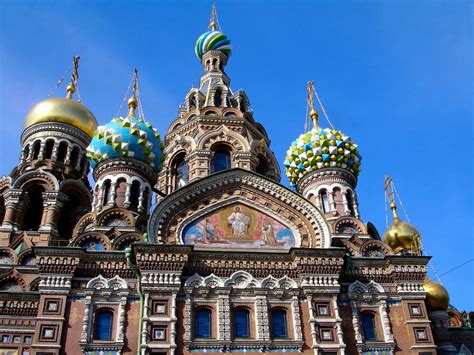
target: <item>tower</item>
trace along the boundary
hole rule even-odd
[[[318,99],[313,82],[309,81],[307,86],[308,92],[307,101],[313,128],[298,137],[289,148],[284,162],[285,172],[292,186],[322,212],[332,227],[334,234],[367,234],[367,229],[360,221],[360,217],[355,189],[360,169],[361,156],[357,145],[353,143],[352,138],[335,129],[331,123],[331,128],[323,128],[319,126],[319,114],[315,107],[314,96]]]
[[[96,119],[90,110],[79,101],[74,100],[73,96],[78,86],[78,70],[79,56],[73,58],[74,67],[65,98],[49,98],[36,104],[26,116],[21,140],[22,148],[19,164],[12,172],[10,183],[4,197],[6,206],[2,225],[0,229],[0,240],[3,245],[8,245],[11,238],[23,231],[30,235],[35,245],[47,245],[51,239],[57,244],[66,243],[71,235],[73,226],[78,219],[89,210],[91,199],[87,177],[89,166],[86,156],[86,149],[97,126]]]
[[[217,15],[214,8],[208,32],[202,34],[196,42],[195,52],[205,71],[200,79],[199,87],[190,89],[185,97],[184,103],[180,106],[177,119],[172,122],[166,134],[163,168],[158,177],[158,190],[168,194],[192,181],[229,168],[240,168],[256,172],[279,182],[280,177],[279,168],[273,153],[270,149],[270,141],[263,126],[254,120],[248,97],[242,89],[234,93],[230,86],[230,79],[224,70],[232,53],[231,43],[226,34],[217,29],[218,25]]]

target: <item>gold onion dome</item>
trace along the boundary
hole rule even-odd
[[[427,308],[429,312],[434,311],[446,311],[449,306],[449,296],[448,292],[445,287],[438,283],[427,278],[423,286],[426,292],[426,298],[425,300]]]
[[[402,221],[399,217],[396,211],[396,207],[395,203],[391,203],[391,208],[394,215],[392,224],[388,227],[383,236],[384,242],[390,246],[395,253],[400,252],[404,250],[411,250],[419,253],[420,247],[420,234],[416,228],[409,223]]]

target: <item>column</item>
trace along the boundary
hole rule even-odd
[[[347,192],[343,191],[341,191],[342,198],[344,209],[344,213],[345,215],[349,215],[351,214],[350,209],[348,203],[347,196]]]
[[[337,301],[337,296],[335,296],[332,300],[334,312],[334,314],[336,321],[336,330],[338,338],[339,343],[343,349],[344,347],[345,349],[345,344],[343,339],[343,335],[342,326],[341,327],[342,320],[340,317]]]
[[[150,306],[149,305],[149,294],[147,291],[144,296],[143,312],[142,331],[142,339],[141,341],[142,345],[142,349],[144,344],[147,344],[148,340],[148,319]]]
[[[80,343],[86,343],[89,341],[88,336],[89,332],[88,330],[90,322],[91,324],[90,316],[91,302],[92,298],[90,294],[89,296],[86,297],[85,304],[85,309],[83,319],[83,323],[81,335]]]
[[[96,203],[96,207],[97,211],[100,211],[102,204],[102,202],[104,198],[104,189],[103,185],[99,187],[98,192],[97,191],[98,197]]]
[[[40,146],[39,154],[38,156],[38,160],[43,160],[44,158],[45,147],[46,143],[45,141],[41,141]]]
[[[59,144],[55,139],[52,152],[51,160],[53,161],[57,161],[57,156]]]
[[[128,208],[130,205],[131,189],[132,185],[131,183],[127,183],[126,191],[125,193],[125,197],[124,208]]]
[[[359,326],[360,323],[358,313],[358,309],[356,301],[352,300],[350,301],[352,312],[352,319],[355,337],[357,344],[363,344],[362,337]]]
[[[257,295],[256,300],[256,308],[255,306],[257,329],[257,340],[270,341],[269,317],[268,310],[267,300],[266,295],[260,294],[262,295]]]
[[[119,319],[117,332],[117,336],[116,341],[121,343],[124,342],[124,338],[125,318],[125,308],[127,301],[127,297],[125,296],[121,296],[119,306],[118,319]]]
[[[143,186],[140,187],[140,192],[138,202],[138,212],[143,212],[145,208],[144,207],[144,197],[145,187]]]
[[[111,184],[109,194],[107,197],[107,204],[109,205],[113,205],[115,202],[116,194],[116,190],[117,182],[115,181],[113,182],[111,182]]]
[[[170,315],[171,319],[170,326],[170,355],[174,355],[175,354],[176,344],[176,319],[177,321],[176,314],[176,292],[173,292],[171,296],[171,311]]]
[[[231,340],[231,332],[230,311],[229,294],[219,294],[218,299],[218,340],[229,341]]]
[[[84,154],[79,154],[77,160],[76,164],[74,168],[79,171],[80,169],[81,164],[82,160]]]
[[[65,165],[69,165],[71,160],[71,154],[73,147],[69,144],[68,143],[67,148],[66,157],[64,163]]]
[[[356,218],[359,218],[360,214],[359,216],[358,203],[357,197],[354,191],[353,196],[353,206],[354,214]]]
[[[17,222],[18,213],[23,209],[25,192],[20,189],[15,189],[9,188],[4,195],[5,203],[5,208],[6,208],[4,217],[2,227],[7,228],[13,229],[13,227],[19,227],[18,220]]]
[[[383,331],[384,337],[386,343],[394,343],[394,340],[393,335],[391,331],[390,323],[387,312],[387,305],[386,300],[382,299],[380,301],[380,306],[379,308],[383,327]]]

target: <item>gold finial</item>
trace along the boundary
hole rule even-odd
[[[71,76],[71,80],[66,89],[67,90],[67,94],[66,98],[71,99],[72,99],[72,96],[76,90],[76,87],[78,79],[78,65],[80,58],[79,56],[74,56],[73,59],[74,68]]]
[[[212,31],[215,31],[217,27],[216,22],[216,8],[215,1],[213,4],[211,17],[209,25],[209,29]]]
[[[318,127],[318,119],[319,115],[315,107],[313,94],[314,88],[314,82],[312,81],[308,81],[307,87],[308,91],[308,95],[307,100],[310,106],[310,116],[313,123],[313,126],[316,130]]]
[[[130,116],[134,116],[135,118],[135,109],[136,109],[138,105],[138,101],[136,97],[137,96],[138,88],[138,72],[136,68],[134,70],[134,76],[133,80],[134,82],[132,95],[128,101],[129,112],[128,115]]]
[[[399,220],[399,217],[397,211],[397,206],[395,202],[394,196],[394,192],[393,181],[391,177],[387,176],[385,178],[385,186],[384,190],[390,202],[390,208],[392,211],[394,220]]]

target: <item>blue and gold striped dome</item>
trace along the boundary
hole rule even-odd
[[[87,149],[87,155],[93,168],[99,163],[110,158],[123,157],[133,158],[149,164],[156,172],[160,167],[162,157],[163,145],[156,129],[149,123],[136,117],[132,111],[125,117],[121,117],[115,118],[105,125],[98,127],[96,133]]]
[[[298,139],[292,143],[287,152],[286,158],[284,162],[285,168],[285,173],[289,180],[291,185],[294,187],[303,176],[315,170],[333,167],[341,168],[348,170],[357,176],[360,171],[360,162],[362,158],[359,153],[358,146],[352,142],[351,138],[336,130],[327,128],[313,128],[312,130],[300,135]]]
[[[222,51],[228,58],[232,52],[232,46],[230,41],[226,35],[219,31],[215,30],[211,30],[202,34],[197,40],[195,47],[195,53],[200,60],[204,54],[212,50]]]

